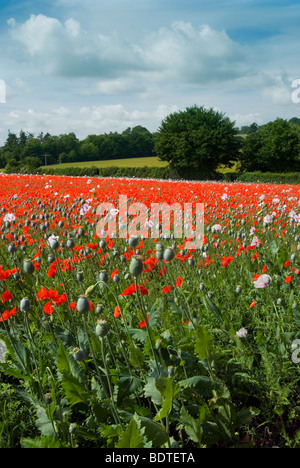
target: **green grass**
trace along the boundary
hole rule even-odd
[[[119,159],[111,160],[91,161],[79,162],[65,163],[52,165],[51,164],[51,168],[60,168],[62,169],[72,167],[81,167],[79,168],[90,167],[105,168],[114,166],[117,167],[146,167],[167,167],[169,163],[161,161],[156,157],[142,157],[144,158],[139,158]],[[43,166],[43,168],[48,167],[50,166]]]

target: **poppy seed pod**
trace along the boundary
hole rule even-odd
[[[54,255],[49,255],[48,258],[48,263],[52,263],[56,260],[55,259]]]
[[[84,279],[84,275],[82,271],[78,271],[76,274],[76,277],[79,282],[82,282]]]
[[[135,277],[140,276],[143,270],[143,263],[140,257],[133,256],[131,260],[131,262],[129,268],[130,273]]]
[[[50,393],[46,393],[44,396],[44,400],[47,405],[50,405],[52,402],[52,394]]]
[[[78,348],[74,348],[72,352],[74,357],[76,361],[81,362],[85,360],[85,355],[83,350]]]
[[[163,251],[164,250],[156,250],[155,257],[156,255],[156,259],[161,260],[163,260],[163,254],[164,256]]]
[[[48,238],[48,242],[51,249],[56,250],[59,248],[59,243],[57,239],[50,238],[49,240]]]
[[[103,306],[102,304],[98,304],[96,307],[95,311],[97,315],[98,313],[98,315],[102,314],[103,310]]]
[[[107,322],[104,320],[99,320],[97,323],[96,330],[95,328],[96,335],[100,338],[101,338],[105,337],[108,333],[108,329]]]
[[[79,297],[77,301],[76,307],[79,313],[84,314],[88,313],[90,309],[90,306],[88,298],[85,296],[83,295]]]
[[[15,244],[10,244],[8,247],[8,251],[9,253],[13,253],[16,252],[16,248]]]
[[[105,240],[101,240],[99,244],[99,247],[103,249],[104,248],[106,247],[106,241]]]
[[[23,269],[26,274],[33,274],[35,272],[35,268],[33,264],[30,259],[25,259],[23,263]]]
[[[108,275],[106,271],[104,270],[103,270],[99,272],[99,281],[101,281],[105,283],[109,282],[108,281]]]
[[[20,311],[23,312],[28,312],[31,308],[31,304],[29,299],[27,298],[23,298],[20,303]]]
[[[166,262],[173,260],[174,256],[175,256],[173,248],[169,247],[165,249],[163,256],[164,260],[168,261]]]
[[[128,241],[128,243],[131,247],[135,248],[137,245],[138,239],[135,237],[130,237]]]
[[[68,239],[67,242],[67,246],[68,248],[73,249],[75,245],[74,240],[72,239]]]

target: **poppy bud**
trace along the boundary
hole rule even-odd
[[[85,296],[88,297],[93,293],[96,288],[96,285],[93,285],[89,287],[88,288],[85,293]]]
[[[161,348],[162,339],[161,341],[161,339],[157,339],[155,343],[155,349],[158,350]]]
[[[104,320],[99,320],[97,323],[97,325],[95,331],[97,336],[101,338],[105,337],[108,333],[108,329],[107,322]]]

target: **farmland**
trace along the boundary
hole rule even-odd
[[[176,182],[0,174],[0,297],[0,382],[0,447],[99,448],[264,448],[271,447],[296,448],[300,446],[300,429],[299,424],[300,326],[300,185],[273,185]],[[151,220],[139,227],[139,207],[150,209],[153,203],[204,205],[204,230],[199,248],[191,248],[185,235],[180,238],[166,233],[163,218],[159,223],[157,237],[150,236]],[[107,223],[121,227],[120,194],[127,198],[128,208],[127,228],[134,225],[136,230],[123,237],[99,230],[99,207],[106,203]],[[171,227],[175,230],[175,217],[171,215]]]
[[[141,158],[112,159],[97,161],[74,162],[70,163],[65,163],[53,165],[49,166],[52,168],[61,168],[61,169],[73,167],[75,168],[77,167],[81,168],[90,167],[104,168],[109,167],[162,167],[167,167],[168,163],[161,161],[156,157],[143,157]],[[44,166],[41,168],[45,168],[48,166]]]

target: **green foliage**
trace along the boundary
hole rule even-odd
[[[288,122],[282,119],[278,119],[259,128],[257,132],[248,135],[244,142],[242,150],[240,154],[240,161],[242,170],[250,171],[275,172],[289,172],[295,170],[299,170],[300,152],[300,133],[299,126]]]
[[[236,131],[232,122],[222,114],[211,109],[208,110],[202,107],[193,106],[185,110],[171,114],[164,119],[155,138],[155,149],[157,154],[161,160],[166,161],[174,168],[185,178],[192,175],[197,178],[213,174],[220,164],[226,165],[237,158],[238,144],[235,137]]]

